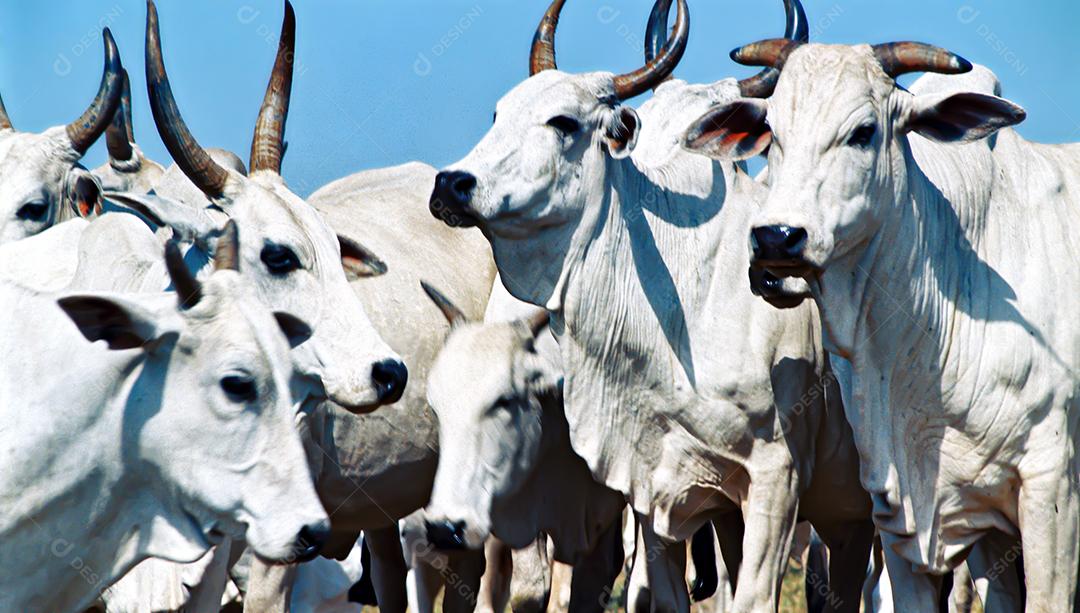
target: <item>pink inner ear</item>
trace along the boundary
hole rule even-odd
[[[757,104],[746,102],[734,102],[711,111],[689,130],[687,136],[687,147],[691,149],[719,159],[741,160],[751,157],[765,150],[771,141],[771,132],[765,120],[764,108]]]

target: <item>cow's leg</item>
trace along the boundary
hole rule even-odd
[[[860,606],[860,595],[867,576],[867,570],[874,539],[874,527],[872,521],[841,522],[834,524],[819,524],[815,526],[823,541],[829,550],[828,579],[826,584],[808,586],[824,597],[827,611],[858,613]]]
[[[489,537],[485,545],[486,568],[481,579],[479,596],[476,608],[477,613],[503,613],[509,601],[511,585],[511,579],[514,569],[512,552],[511,548],[494,537]]]
[[[651,518],[639,516],[639,526],[642,536],[651,602],[650,610],[655,613],[688,613],[690,609],[689,595],[685,580],[686,558],[686,546],[684,542],[668,544],[660,540],[653,530]]]
[[[734,599],[733,611],[740,613],[763,613],[774,612],[778,605],[781,581],[786,570],[798,509],[797,479],[793,469],[787,463],[768,471],[753,471],[750,475],[750,485],[744,509],[744,519],[747,524],[743,545],[743,558]]]
[[[597,613],[606,610],[612,591],[612,585],[620,572],[623,559],[623,548],[619,521],[611,523],[601,536],[594,548],[575,563],[571,584],[571,595],[569,613]]]
[[[409,609],[417,613],[434,613],[436,600],[439,592],[443,586],[443,575],[426,560],[416,557],[412,562],[412,566],[407,573],[407,585]]]
[[[1024,597],[1018,565],[1022,547],[1018,539],[997,531],[988,533],[976,542],[968,556],[966,566],[968,571],[965,578],[958,568],[955,574],[954,591],[958,591],[958,583],[964,579],[970,586],[975,585],[985,587],[979,594],[985,610],[992,611],[1018,612],[1023,610]],[[965,603],[960,601],[957,606],[958,611]],[[966,600],[973,600],[973,594]]]
[[[448,572],[444,573],[445,588],[443,602],[443,613],[472,613],[476,606],[481,580],[485,566],[485,557],[483,549],[454,552],[449,558]]]
[[[706,600],[715,594],[718,584],[715,538],[713,526],[708,522],[695,532],[692,538],[690,547],[694,570],[694,576],[691,589],[691,599],[695,602]]]
[[[243,600],[243,609],[245,613],[288,613],[297,570],[295,564],[279,565],[265,563],[256,556],[251,556],[246,590]]]
[[[1019,500],[1019,521],[1022,538],[1022,554],[1028,565],[1024,568],[1026,584],[1026,611],[1030,613],[1046,613],[1070,610],[1074,603],[1080,547],[1080,502],[1075,491],[1075,476],[1062,478],[1064,471],[1050,471],[1039,478],[1026,481],[1021,485]]]
[[[647,552],[639,519],[635,513],[628,520],[628,526],[632,526],[634,534],[634,543],[633,554],[630,558],[630,567],[627,572],[628,578],[626,590],[626,604],[628,613],[649,613],[651,606],[651,594],[647,566]]]
[[[899,556],[892,547],[895,537],[887,533],[880,533],[885,564],[885,570],[888,574],[888,582],[893,602],[893,610],[901,612],[916,611],[938,611],[938,596],[940,585],[940,577],[913,572],[910,563]]]
[[[745,524],[740,512],[728,512],[715,518],[713,522],[723,561],[727,569],[728,580],[730,584],[730,589],[733,595],[737,585],[737,578],[742,561],[742,549],[745,532]]]
[[[212,550],[212,558],[199,577],[197,583],[190,585],[190,595],[187,603],[184,608],[185,613],[217,613],[221,607],[221,603],[229,577],[230,562],[233,558],[232,554],[232,547],[243,547],[242,543],[235,543],[226,539]]]
[[[551,595],[553,574],[552,561],[548,556],[547,539],[546,535],[541,535],[534,543],[522,549],[512,551],[511,606],[513,613],[543,613],[547,610]]]
[[[406,590],[406,584],[408,569],[403,554],[397,524],[386,527],[365,531],[366,542],[371,554],[372,572],[371,576],[379,606],[380,613],[406,613],[408,601]]]

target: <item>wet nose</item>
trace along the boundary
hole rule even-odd
[[[474,225],[474,220],[471,215],[470,205],[477,182],[476,178],[468,172],[458,171],[443,171],[436,176],[434,189],[429,202],[429,207],[433,215],[451,225]]]
[[[372,380],[376,390],[380,404],[390,404],[399,400],[402,396],[408,380],[408,372],[405,364],[397,360],[388,359],[374,364],[372,368]]]
[[[779,225],[753,227],[751,234],[751,244],[755,259],[762,261],[788,261],[801,259],[807,238],[807,232],[802,228]]]
[[[325,522],[321,522],[318,524],[304,526],[299,532],[295,541],[293,550],[296,561],[301,562],[306,562],[315,558],[319,553],[327,541],[330,535],[329,525]]]
[[[453,522],[446,520],[438,521],[425,521],[427,541],[439,549],[448,550],[460,550],[466,548],[464,532],[464,522],[459,521]]]

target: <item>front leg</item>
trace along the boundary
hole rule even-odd
[[[619,521],[613,521],[600,537],[592,551],[580,556],[574,565],[571,583],[571,595],[569,613],[600,613],[605,610],[612,590],[612,585],[620,572],[624,555]]]
[[[685,579],[686,565],[686,544],[682,542],[671,544],[663,542],[653,530],[651,517],[638,516],[638,522],[644,548],[643,554],[645,559],[651,603],[650,612],[655,613],[689,613],[690,609],[689,595]],[[642,555],[638,555],[635,564],[641,560]]]
[[[765,472],[756,472],[749,468],[750,483],[744,509],[745,534],[743,542],[742,564],[739,570],[733,608],[735,612],[769,613],[777,610],[781,582],[786,570],[798,509],[798,496],[797,477],[788,464]]]
[[[1025,611],[1029,613],[1047,613],[1070,610],[1074,604],[1080,548],[1080,503],[1075,483],[1076,475],[1070,475],[1063,471],[1046,471],[1039,478],[1026,481],[1021,485],[1019,500],[1019,520],[1021,533],[1027,599]]]

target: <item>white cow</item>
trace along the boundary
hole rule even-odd
[[[1068,246],[1080,225],[1080,206],[1072,189],[1080,183],[1077,145],[1046,146],[1027,142],[1008,127],[1025,119],[1024,111],[1006,100],[979,92],[912,94],[896,86],[894,77],[911,71],[964,72],[972,65],[948,51],[919,44],[795,47],[768,40],[737,51],[740,60],[784,68],[772,100],[741,100],[710,112],[688,136],[689,145],[725,157],[724,133],[744,132],[758,143],[774,142],[770,162],[773,191],[753,230],[756,263],[784,276],[805,276],[812,286],[831,349],[851,360],[852,391],[860,411],[848,411],[862,459],[862,480],[873,498],[876,523],[882,532],[894,593],[918,593],[917,608],[932,603],[934,577],[954,567],[973,545],[1005,534],[1021,538],[1025,564],[1028,611],[1064,611],[1073,608],[1080,543],[1080,498],[1075,442],[1078,423],[1076,367],[1080,358],[1080,335],[1068,298],[1080,289],[1076,253]],[[921,573],[902,584],[895,568]]]
[[[100,201],[100,190],[92,175],[76,165],[86,151],[106,129],[120,103],[122,87],[122,68],[118,51],[109,29],[105,27],[103,34],[105,52],[104,69],[98,94],[82,116],[66,126],[53,127],[41,133],[15,131],[1,100],[0,105],[0,191],[0,245],[32,236],[65,219],[90,214]]]
[[[0,286],[0,300],[7,315],[0,324],[0,345],[11,358],[0,369],[0,407],[5,422],[0,447],[6,460],[0,487],[1,566],[5,569],[0,605],[5,610],[82,611],[103,589],[139,561],[153,555],[184,562],[197,559],[222,536],[245,536],[257,553],[271,560],[314,555],[328,532],[328,522],[313,487],[290,409],[288,343],[301,343],[311,334],[307,325],[289,314],[272,314],[260,304],[251,285],[236,272],[235,226],[228,227],[214,273],[199,282],[188,274],[175,243],[167,250],[167,264],[178,292],[158,295],[90,294],[47,295],[6,283]]]
[[[439,549],[481,549],[492,534],[514,549],[528,547],[541,532],[551,537],[555,560],[575,565],[571,610],[600,610],[622,563],[621,518],[625,502],[621,494],[594,481],[585,461],[572,450],[561,398],[562,373],[557,349],[547,333],[548,313],[534,309],[530,317],[508,321],[498,313],[481,323],[473,323],[448,299],[426,283],[424,289],[453,326],[429,376],[427,396],[439,420],[440,459],[430,502],[426,509],[427,541]]]
[[[450,224],[478,224],[490,241],[504,284],[516,297],[549,309],[567,374],[563,387],[572,444],[602,483],[626,494],[637,512],[647,516],[645,545],[669,561],[649,571],[654,608],[684,610],[689,607],[683,573],[684,541],[708,519],[741,512],[746,523],[734,610],[773,611],[797,516],[811,519],[833,550],[834,580],[844,609],[856,610],[870,542],[869,502],[857,481],[857,459],[828,370],[815,312],[806,306],[776,312],[744,290],[749,259],[742,239],[765,191],[739,165],[710,163],[673,150],[668,166],[650,169],[630,156],[645,129],[637,112],[619,103],[664,79],[685,45],[685,3],[680,2],[676,36],[654,62],[630,75],[580,74],[543,69],[501,99],[496,124],[468,156],[440,174],[432,198],[432,211]],[[695,103],[671,109],[671,121],[686,125],[716,101],[703,94]],[[533,69],[553,68],[550,38],[542,27],[535,50]],[[739,97],[739,83],[727,80],[726,100]]]

